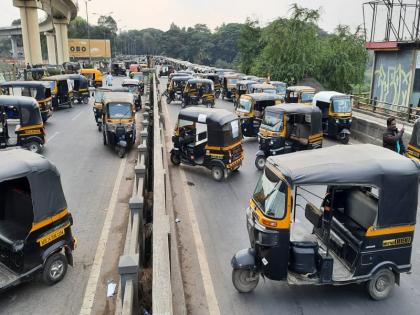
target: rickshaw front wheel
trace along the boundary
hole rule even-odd
[[[217,165],[216,165],[211,168],[211,170],[212,176],[214,180],[218,181],[222,181],[225,176],[225,174],[224,170],[221,166]]]
[[[255,161],[255,165],[258,170],[263,170],[265,166],[266,162],[266,160],[265,156],[260,155],[256,157]]]
[[[66,257],[61,253],[55,253],[48,258],[45,262],[42,277],[44,282],[48,285],[52,285],[62,280],[67,272],[68,264]]]
[[[39,153],[41,151],[41,147],[42,148],[40,143],[36,141],[32,141],[28,143],[25,146],[28,150],[35,153]]]
[[[176,165],[180,165],[181,162],[180,157],[178,154],[172,153],[171,154],[170,159],[173,164]]]
[[[247,293],[251,292],[255,289],[258,284],[259,280],[259,275],[249,269],[233,269],[232,272],[232,281],[234,286],[238,292],[243,293]]]
[[[83,102],[84,104],[88,104],[89,103],[89,99],[90,98],[87,97],[83,98]]]
[[[392,270],[388,269],[383,269],[378,271],[371,280],[367,282],[367,289],[370,296],[373,300],[381,300],[385,299],[389,296],[395,285],[395,276]]]

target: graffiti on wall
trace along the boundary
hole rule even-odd
[[[376,97],[378,101],[394,105],[408,106],[408,104],[411,92],[413,73],[412,65],[413,59],[412,51],[402,51],[400,52],[377,52],[375,58],[376,58],[373,81],[371,97],[374,98]]]

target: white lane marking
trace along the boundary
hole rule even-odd
[[[97,248],[94,259],[92,267],[90,271],[88,282],[86,286],[83,302],[80,312],[80,315],[89,315],[91,314],[99,278],[102,264],[108,239],[115,210],[117,202],[118,194],[120,187],[122,178],[124,173],[126,162],[126,158],[121,160],[121,161],[116,179],[112,193],[104,223],[100,237],[98,241]]]
[[[83,112],[84,111],[81,111],[77,114],[71,119],[72,121],[78,118]]]
[[[47,141],[50,142],[51,142],[53,138],[57,136],[60,132],[54,132],[54,133],[51,137],[47,137]]]
[[[192,227],[193,236],[198,258],[200,271],[200,275],[201,274],[207,302],[209,313],[213,315],[221,314],[215,292],[211,276],[206,253],[204,244],[199,227],[196,215],[196,211],[193,204],[190,191],[187,182],[186,176],[184,170],[180,168],[181,183],[182,181],[183,183],[186,206],[188,214],[190,226]],[[168,106],[164,105],[165,110],[165,114],[167,118],[170,125],[172,125],[167,107]]]

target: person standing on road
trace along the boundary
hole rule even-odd
[[[112,86],[113,78],[112,74],[109,72],[108,73],[106,77],[106,85],[108,86]]]
[[[404,128],[403,126],[399,132],[396,125],[396,119],[392,117],[391,117],[387,119],[387,128],[385,132],[383,134],[383,147],[394,151],[400,154],[405,154],[406,150],[402,139],[404,132]]]

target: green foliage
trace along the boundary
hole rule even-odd
[[[250,73],[253,67],[255,61],[257,57],[260,53],[262,45],[261,44],[261,29],[258,25],[258,22],[253,20],[247,19],[245,23],[242,28],[240,35],[238,44],[239,50],[240,70],[245,73]]]

